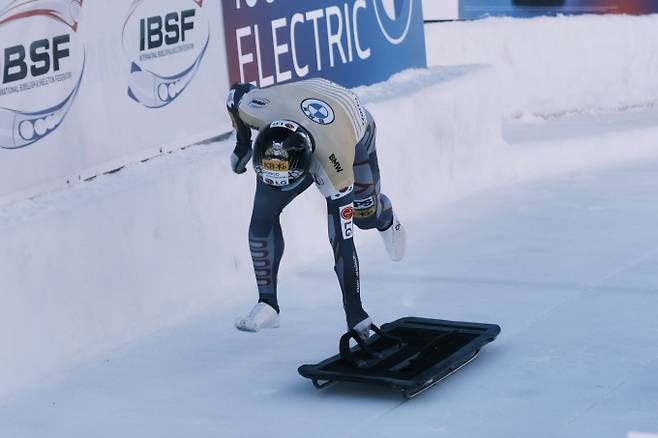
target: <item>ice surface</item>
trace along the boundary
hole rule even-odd
[[[251,335],[232,329],[232,317],[248,309],[251,296],[208,311],[204,316],[115,350],[66,373],[60,381],[22,395],[0,408],[0,428],[4,436],[25,438],[50,437],[211,437],[296,436],[461,437],[623,437],[631,430],[658,431],[658,379],[658,323],[658,211],[650,200],[658,196],[658,162],[571,175],[491,191],[450,203],[424,217],[409,220],[409,257],[398,265],[387,261],[381,243],[375,239],[361,246],[363,299],[376,320],[385,321],[408,315],[500,323],[504,332],[471,365],[423,395],[407,403],[394,391],[341,384],[319,393],[295,372],[298,365],[334,354],[343,321],[332,268],[323,260],[310,260],[307,266],[282,277],[282,328]]]

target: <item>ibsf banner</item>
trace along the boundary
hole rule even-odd
[[[658,0],[460,0],[460,7],[459,18],[464,19],[475,19],[490,16],[502,16],[529,17],[541,15],[576,14],[627,14],[638,15],[658,13]]]
[[[84,76],[85,64],[85,46],[78,32],[82,0],[69,1],[20,1],[11,3],[0,11],[0,43],[4,48],[0,65],[1,82],[0,87],[0,148],[13,149],[29,146],[52,133],[62,124],[74,102]]]
[[[348,87],[370,84],[386,80],[393,74],[405,69],[426,67],[426,60],[422,4],[421,0],[318,0],[310,1],[288,0],[223,0],[222,5],[230,82],[250,82],[260,87],[265,87],[278,83],[313,77],[323,77]]]
[[[224,34],[219,0],[0,0],[0,204],[31,196],[147,158],[227,132],[230,126],[221,115],[225,113],[224,100],[228,87]]]
[[[210,41],[209,19],[207,15],[211,9],[203,0],[188,0],[185,4],[179,0],[161,0],[155,1],[135,0],[123,25],[122,36],[124,50],[131,61],[130,74],[129,97],[149,108],[160,108],[173,102],[192,81],[201,63]],[[162,11],[172,11],[166,13],[162,17]]]

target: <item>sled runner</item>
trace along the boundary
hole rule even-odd
[[[380,329],[373,324],[370,328],[376,333],[365,341],[361,340],[355,332],[351,331],[342,336],[339,343],[339,354],[314,365],[303,365],[297,370],[302,376],[312,380],[315,387],[319,389],[339,381],[385,385],[401,390],[405,398],[411,398],[430,388],[473,360],[478,354],[482,347],[496,338],[500,332],[500,327],[496,325],[408,317],[382,325]],[[350,348],[350,340],[356,341],[357,345]]]

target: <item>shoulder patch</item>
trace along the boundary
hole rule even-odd
[[[248,106],[254,108],[264,108],[270,105],[271,101],[269,99],[265,98],[254,98],[249,101]]]
[[[301,111],[312,121],[321,125],[327,125],[332,123],[335,119],[335,114],[330,105],[323,101],[318,99],[309,98],[301,102]]]

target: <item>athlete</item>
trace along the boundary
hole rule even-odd
[[[332,82],[322,79],[312,79],[260,89],[250,84],[238,83],[231,88],[227,101],[227,108],[236,132],[236,145],[231,157],[232,170],[238,174],[246,173],[246,166],[251,157],[258,181],[249,231],[250,248],[260,299],[248,316],[235,321],[238,330],[256,332],[262,329],[279,327],[279,308],[277,298],[277,274],[284,247],[284,241],[279,217],[284,207],[315,182],[327,203],[329,237],[335,260],[334,268],[340,284],[348,329],[353,329],[364,339],[369,336],[371,319],[363,308],[360,296],[358,259],[352,237],[354,223],[359,229],[378,229],[390,258],[396,262],[403,258],[406,244],[405,231],[393,211],[390,200],[380,191],[380,176],[375,145],[375,122],[354,93]],[[259,130],[252,146],[252,129]]]

